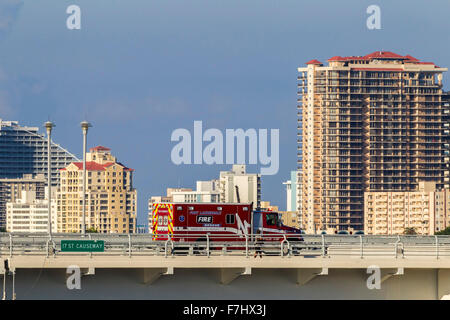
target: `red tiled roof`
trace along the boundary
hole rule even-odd
[[[89,149],[91,150],[89,151],[109,151],[112,149],[102,146],[97,146]]]
[[[364,57],[365,59],[378,58],[397,59],[408,59],[404,57],[395,53],[387,51],[376,51],[372,53],[365,56]]]
[[[339,56],[335,56],[327,60],[330,61],[341,61],[346,60],[346,58]]]
[[[403,57],[407,58],[407,61],[415,62],[419,62],[419,60],[415,58],[410,55],[406,55]]]
[[[404,60],[405,63],[422,64],[435,64],[431,62],[422,62],[418,59],[408,54],[409,55],[402,56],[398,54],[388,51],[376,51],[366,55],[362,57],[360,56],[351,56],[347,57],[335,56],[327,60],[330,61],[345,61],[360,60],[385,59],[393,59]],[[318,60],[312,60],[307,64],[313,62]]]
[[[87,161],[86,164],[86,170],[91,171],[103,171],[108,167],[112,165],[116,164],[122,167],[124,171],[134,171],[136,170],[127,167],[122,164],[123,163],[117,162],[110,162],[102,164],[92,161]],[[83,162],[74,162],[70,164],[74,164],[79,170],[83,170]],[[63,168],[59,170],[66,170],[66,168]]]
[[[117,164],[121,165],[124,169],[124,171],[136,171],[134,169],[130,168],[127,167],[122,164],[123,163],[118,162]]]
[[[312,60],[311,60],[305,63],[308,65],[311,64],[323,64],[321,62],[315,59],[314,59]]]
[[[111,162],[103,164],[100,164],[96,162],[92,161],[87,161],[86,164],[86,170],[91,171],[101,171],[105,170],[105,168],[113,164],[115,164]],[[83,162],[74,162],[70,164],[74,164],[79,170],[83,170]],[[65,168],[64,168],[60,170],[65,170]]]

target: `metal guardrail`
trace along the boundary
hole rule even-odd
[[[369,257],[381,257],[404,258],[427,257],[441,258],[450,257],[450,236],[374,236],[352,235],[302,235],[303,241],[298,241],[299,235],[282,235],[278,234],[264,235],[256,242],[257,235],[220,235],[190,234],[173,236],[169,239],[165,236],[160,236],[159,240],[153,240],[151,234],[89,234],[84,237],[80,234],[54,234],[51,239],[47,235],[39,234],[22,234],[0,233],[0,256],[9,257],[29,255],[46,256],[130,256],[160,256],[165,258],[177,256],[236,256],[251,257],[256,255],[285,257],[300,256],[312,258],[317,257],[337,257],[341,256],[362,258]],[[61,240],[103,240],[105,244],[105,252],[61,252]]]

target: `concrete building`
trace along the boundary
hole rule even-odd
[[[36,191],[21,191],[21,196],[13,201],[6,204],[7,208],[7,222],[6,226],[7,232],[38,233],[42,232],[47,233],[48,231],[48,199],[36,199]],[[52,232],[57,232],[56,217],[56,201],[52,199],[51,211],[52,219]]]
[[[363,230],[364,192],[383,191],[414,191],[420,181],[435,181],[438,189],[444,187],[444,145],[446,141],[443,124],[445,96],[442,91],[442,73],[448,70],[429,62],[423,62],[409,55],[402,56],[391,52],[378,51],[364,56],[332,57],[327,67],[317,60],[310,60],[305,68],[298,68],[298,148],[302,150],[298,155],[298,167],[303,170],[303,186],[302,223],[308,233],[331,228],[338,230]]]
[[[43,175],[47,180],[47,138],[38,132],[39,127],[32,127],[22,126],[16,121],[5,121],[0,118],[0,179],[21,179],[26,175]],[[59,182],[59,169],[63,168],[72,162],[79,160],[76,157],[56,143],[52,143],[51,151],[52,153],[52,186],[57,186]],[[6,210],[0,199],[0,229],[5,227],[6,219]],[[38,199],[41,198],[40,190],[36,190]]]
[[[241,203],[253,203],[253,207],[259,207],[261,199],[261,178],[260,174],[256,174],[246,173],[246,165],[233,165],[231,171],[221,171],[219,181],[220,201],[223,203],[235,203],[239,202],[236,196],[236,186],[238,187],[240,200]]]
[[[442,95],[443,105],[443,122],[442,124],[443,128],[444,150],[444,189],[450,189],[450,90]]]
[[[286,186],[286,211],[291,212],[296,212],[298,216],[298,220],[302,218],[302,212],[301,214],[302,206],[302,173],[301,169],[296,171],[291,171],[290,179],[282,184]]]
[[[297,212],[293,211],[279,211],[279,213],[281,216],[281,220],[284,225],[296,228],[300,228],[300,224],[299,219]]]
[[[265,210],[277,212],[279,211],[279,207],[275,205],[271,205],[270,201],[261,201],[260,204],[260,208],[263,210]]]
[[[368,235],[392,235],[403,234],[406,228],[414,228],[415,232],[420,235],[432,235],[437,231],[443,230],[450,225],[450,193],[448,189],[436,190],[436,182],[419,182],[419,186],[417,191],[402,192],[365,192],[365,224],[364,233]]]
[[[212,180],[210,181],[196,181],[196,187],[197,187],[195,191],[190,190],[184,191],[172,191],[171,195],[173,199],[173,202],[210,203],[215,203],[220,202],[220,194],[218,188],[218,180]]]
[[[6,228],[6,204],[9,202],[14,202],[22,197],[22,191],[34,191],[37,199],[42,201],[45,197],[45,187],[47,182],[44,175],[42,174],[33,175],[29,174],[25,174],[20,178],[8,178],[0,179],[0,220],[3,220],[3,223],[0,223],[0,227]]]
[[[4,121],[0,118],[0,178],[20,178],[25,174],[44,174],[45,178],[47,177],[47,138],[38,132],[39,128],[35,127],[20,126],[17,121]],[[57,186],[59,182],[59,169],[63,168],[72,162],[80,160],[75,156],[56,143],[52,143],[52,185]]]
[[[134,233],[136,226],[136,213],[137,193],[133,186],[133,170],[120,163],[110,152],[110,148],[100,147],[91,148],[86,157],[86,229],[93,228],[102,233]],[[58,232],[82,232],[82,194],[83,162],[73,162],[61,171],[61,182],[57,192],[58,226]]]
[[[173,195],[173,202],[179,202],[200,203],[215,203],[220,202],[220,196],[218,191],[186,191],[182,192],[174,192]]]

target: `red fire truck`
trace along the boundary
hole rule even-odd
[[[154,240],[170,240],[183,242],[192,241],[204,241],[206,235],[211,236],[211,241],[241,241],[246,238],[252,241],[252,236],[258,234],[262,235],[265,241],[283,240],[286,236],[288,240],[297,241],[303,241],[301,234],[301,230],[283,225],[281,221],[280,215],[276,212],[257,209],[253,211],[252,204],[245,204],[239,203],[235,204],[223,203],[156,203],[152,205],[152,223],[150,227],[152,234]]]

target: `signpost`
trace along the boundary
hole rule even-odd
[[[104,241],[102,240],[61,240],[61,252],[104,252]]]

